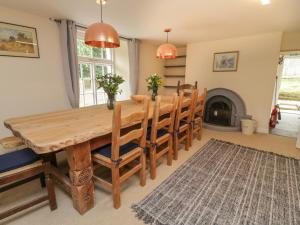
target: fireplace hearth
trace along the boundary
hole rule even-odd
[[[228,131],[235,131],[240,130],[240,120],[244,118],[250,118],[252,117],[246,114],[246,108],[244,102],[240,96],[236,93],[230,90],[222,88],[217,88],[208,91],[205,109],[204,120],[204,127],[213,129],[217,130]]]

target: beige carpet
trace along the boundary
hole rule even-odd
[[[295,148],[296,139],[283,137],[272,135],[256,134],[249,137],[237,132],[229,133],[219,132],[208,130],[204,130],[202,141],[194,141],[192,148],[187,152],[182,149],[179,153],[179,160],[173,162],[173,166],[169,167],[164,160],[158,168],[158,175],[155,181],[148,179],[146,187],[140,187],[138,177],[133,177],[122,185],[122,205],[120,209],[116,210],[112,207],[111,195],[98,187],[96,191],[95,207],[83,216],[81,216],[73,209],[71,199],[63,192],[56,188],[58,207],[56,211],[51,212],[47,204],[41,206],[19,214],[8,219],[0,222],[0,224],[12,224],[21,225],[25,224],[40,225],[78,225],[76,224],[99,225],[138,225],[143,223],[135,218],[130,206],[134,203],[138,202],[148,194],[159,184],[165,179],[180,165],[184,162],[195,152],[212,137],[243,145],[274,152],[278,154],[284,155],[300,159],[300,150]],[[40,192],[39,181],[34,181],[18,188],[0,195],[0,208],[2,209],[8,205],[23,201],[28,198]]]

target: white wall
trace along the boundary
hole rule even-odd
[[[121,39],[120,42],[120,47],[115,49],[115,71],[117,74],[122,76],[125,81],[124,83],[120,85],[120,90],[121,88],[122,92],[121,94],[118,94],[117,99],[120,100],[125,100],[130,99],[131,93],[131,92],[129,84],[129,59],[128,48],[128,44],[126,40]]]
[[[300,31],[296,32],[287,32],[283,33],[281,47],[281,51],[293,51],[295,50],[300,51]]]
[[[152,74],[157,73],[161,76],[165,75],[164,74],[164,60],[158,59],[156,57],[156,51],[158,47],[157,45],[150,42],[142,41],[141,40],[140,49],[140,60],[139,58],[140,72],[139,80],[138,93],[141,94],[151,94],[147,91],[147,87],[146,78],[148,77]],[[162,93],[162,89],[160,89],[159,93]]]
[[[188,44],[187,51],[186,83],[192,83],[197,80],[199,84],[200,89],[206,87],[210,89],[221,87],[233,90],[241,96],[245,102],[247,109],[247,114],[252,115],[258,122],[258,132],[268,133],[268,124],[272,102],[272,98],[274,87],[281,42],[282,33],[277,33],[273,33],[251,36],[230,39]],[[240,51],[238,70],[237,72],[212,72],[213,58],[213,54],[217,52],[232,51],[235,50]]]
[[[41,17],[2,7],[0,7],[0,21],[34,27],[37,29],[40,54],[40,58],[28,58],[0,56],[0,137],[11,134],[3,125],[3,120],[12,117],[27,115],[58,110],[65,109],[70,107],[66,96],[64,84],[61,53],[60,50],[59,35],[57,25],[45,17]]]

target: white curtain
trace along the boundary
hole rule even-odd
[[[61,20],[59,23],[60,37],[63,60],[63,67],[64,71],[65,85],[68,97],[70,103],[73,108],[79,108],[79,71],[78,67],[77,48],[77,35],[76,24],[74,21],[66,20]]]
[[[129,63],[129,84],[131,91],[131,93],[132,95],[137,94],[138,89],[139,75],[139,40],[135,39],[132,39],[128,41],[128,45]]]

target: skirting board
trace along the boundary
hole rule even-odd
[[[268,128],[258,127],[256,131],[257,131],[257,133],[269,134],[269,129]]]

